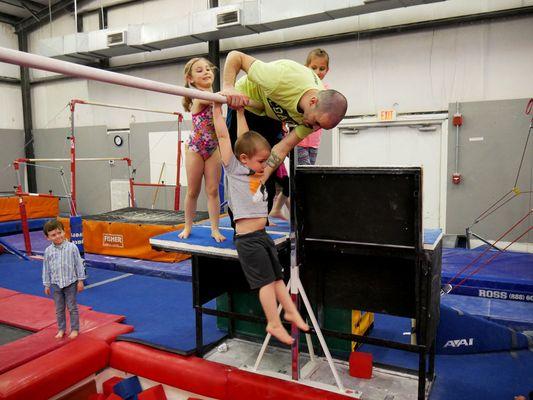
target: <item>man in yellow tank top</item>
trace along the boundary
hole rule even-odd
[[[288,123],[292,128],[288,135],[273,146],[264,179],[267,179],[293,148],[310,133],[322,128],[331,129],[337,125],[345,115],[347,107],[347,100],[342,94],[332,89],[326,90],[321,81],[312,70],[292,60],[279,60],[267,63],[238,51],[232,51],[227,56],[223,73],[223,89],[220,94],[226,95],[228,106],[238,109],[244,107],[251,113]],[[262,108],[253,108],[248,106],[250,98],[261,104]],[[236,77],[241,69],[248,74],[243,77],[236,83]],[[263,133],[260,127],[256,127],[258,132]]]

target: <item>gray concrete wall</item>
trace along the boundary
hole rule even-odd
[[[460,111],[465,119],[459,133],[459,165],[458,169],[462,176],[462,183],[458,185],[452,184],[451,177],[455,167],[455,128],[452,124],[452,118],[457,104],[449,104],[450,122],[448,134],[447,203],[446,212],[447,234],[464,234],[467,227],[497,200],[513,189],[531,121],[531,117],[524,114],[527,99],[459,103]],[[473,226],[472,231],[487,239],[495,240],[531,209],[532,203],[532,193],[525,193],[513,199],[486,218]],[[517,185],[523,193],[532,190],[533,172],[533,138],[530,138]],[[503,240],[511,241],[533,223],[531,216]],[[533,242],[531,233],[521,239],[520,242]]]
[[[13,159],[24,157],[24,131],[15,129],[0,129],[0,192],[8,192],[12,193],[14,191],[14,187],[17,183],[15,171],[12,166]]]
[[[321,141],[317,157],[316,164],[319,165],[332,165],[332,130],[323,130],[321,138]]]

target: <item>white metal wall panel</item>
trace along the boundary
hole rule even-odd
[[[0,114],[0,129],[23,129],[24,125],[23,121],[21,89],[18,85],[10,84],[0,84],[0,91],[2,102],[2,111]]]

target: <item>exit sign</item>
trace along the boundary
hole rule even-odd
[[[394,110],[380,110],[378,114],[378,120],[381,121],[395,121],[396,119],[396,111]]]

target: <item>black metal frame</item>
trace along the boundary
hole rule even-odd
[[[295,216],[298,221],[296,235],[298,247],[299,261],[302,265],[300,275],[314,306],[319,310],[323,309],[331,298],[325,296],[326,286],[333,284],[328,272],[337,273],[339,279],[344,279],[362,271],[355,271],[350,263],[362,258],[386,260],[392,265],[414,266],[414,293],[409,294],[415,301],[396,308],[392,307],[392,315],[399,315],[412,318],[415,322],[414,332],[417,338],[416,345],[365,336],[349,334],[323,329],[324,335],[348,340],[417,353],[419,357],[418,374],[418,399],[425,399],[426,380],[433,381],[436,375],[434,370],[436,325],[438,318],[438,302],[439,298],[441,246],[437,245],[433,252],[423,251],[422,218],[422,174],[420,168],[353,168],[331,167],[298,167],[295,171],[293,198],[296,206]],[[399,241],[393,244],[380,242],[378,236],[366,241],[359,236],[356,240],[340,240],[335,231],[344,221],[338,219],[329,221],[333,226],[326,230],[314,229],[311,225],[309,207],[316,207],[317,219],[328,218],[327,211],[319,209],[323,207],[332,208],[341,219],[347,217],[342,213],[343,205],[333,204],[324,199],[323,204],[316,203],[310,204],[309,190],[305,190],[305,175],[319,174],[325,186],[329,174],[353,174],[376,176],[380,174],[399,175],[412,175],[414,186],[411,215],[412,230],[404,237],[399,232]],[[341,284],[335,287],[339,292],[335,294],[337,301],[346,301],[344,306],[351,309],[355,308],[367,311],[384,312],[380,308],[372,308],[371,300],[357,304],[349,301],[356,287]],[[329,263],[320,265],[320,256],[329,259]],[[327,231],[335,237],[324,237],[323,232]],[[335,265],[334,259],[340,261],[340,265]],[[387,265],[382,262],[375,267]],[[315,237],[309,235],[312,231]]]
[[[205,346],[203,342],[203,314],[229,318],[230,323],[228,325],[228,337],[234,337],[234,327],[232,321],[236,319],[251,322],[266,323],[266,318],[232,311],[232,293],[251,291],[241,268],[237,255],[208,254],[200,252],[191,252],[192,262],[193,306],[195,310],[196,340],[196,355],[201,357],[214,346]],[[215,299],[224,293],[228,294],[229,301],[228,305],[229,311],[224,311],[202,306],[211,300]],[[284,268],[288,279],[288,265],[289,251],[288,240],[277,245],[280,261]]]
[[[438,319],[438,303],[435,311],[435,293],[440,300],[440,274],[441,244],[431,251],[424,251],[422,244],[422,206],[421,190],[415,192],[414,222],[414,236],[411,244],[400,243],[394,244],[352,242],[305,237],[306,222],[300,210],[294,215],[298,218],[297,231],[290,233],[296,237],[298,260],[302,262],[300,273],[304,280],[310,267],[305,261],[306,255],[311,248],[321,251],[333,251],[355,256],[373,256],[388,257],[393,260],[415,264],[415,282],[416,312],[411,316],[416,322],[415,332],[418,344],[411,344],[366,336],[357,335],[326,329],[321,329],[325,336],[331,337],[416,353],[419,355],[418,378],[418,399],[425,399],[426,380],[433,381],[435,377],[435,332]],[[250,291],[236,255],[210,254],[203,251],[191,250],[192,266],[193,306],[195,310],[196,334],[196,355],[201,357],[219,343],[214,343],[207,346],[203,344],[203,314],[229,318],[228,337],[234,337],[233,319],[261,323],[266,323],[265,317],[234,312],[232,310],[232,293]],[[290,247],[291,241],[287,240],[277,246],[279,251],[280,261],[285,268],[285,281],[289,278],[289,259],[294,253]],[[209,301],[225,293],[229,294],[228,311],[213,309],[203,306]],[[298,168],[293,176],[297,177],[291,185],[293,190],[294,208],[302,207],[301,200],[305,197],[297,195]],[[421,186],[421,169],[408,170],[404,168],[393,173],[412,173],[416,175],[417,185]],[[306,291],[313,293],[313,286],[323,287],[324,279],[315,279],[315,285],[311,282],[306,282]],[[366,173],[376,173],[391,172],[390,169],[367,169]],[[323,300],[314,303],[319,309],[324,306]],[[169,251],[178,251],[158,246],[153,246]],[[350,308],[356,308],[358,304],[350,304]],[[417,373],[413,371],[402,369],[404,372]]]

